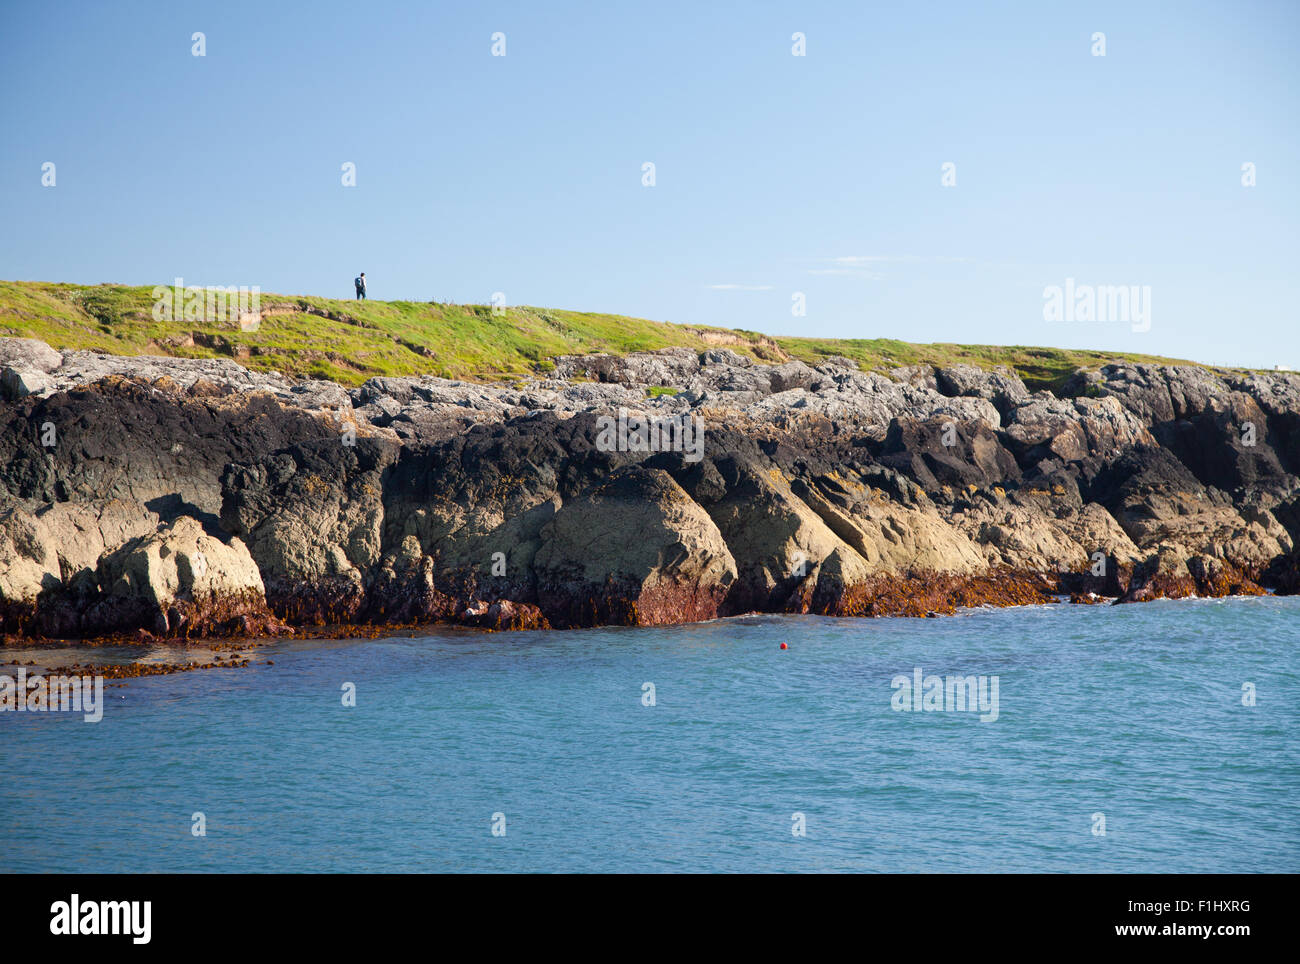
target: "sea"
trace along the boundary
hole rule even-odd
[[[252,651],[251,666],[139,678],[107,687],[98,723],[71,712],[0,712],[0,872],[1274,872],[1300,872],[1300,598],[1262,597],[1089,606],[1062,604],[968,611],[931,619],[747,616],[676,627],[501,633],[446,629],[359,640],[280,640]],[[58,652],[67,662],[141,659],[138,648]],[[9,650],[3,655],[51,666],[50,650]],[[143,658],[165,662],[187,658],[185,648],[156,647]]]

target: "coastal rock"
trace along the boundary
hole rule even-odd
[[[149,626],[156,635],[220,635],[232,621],[242,627],[247,616],[263,620],[267,615],[262,578],[248,551],[237,538],[226,543],[204,532],[199,521],[185,516],[149,535],[134,540],[101,560],[98,574],[101,596],[90,608],[89,621],[96,627],[110,631]]]
[[[605,354],[559,356],[555,360],[554,376],[561,379],[584,378],[602,382],[614,382],[627,385],[680,385],[700,369],[700,358],[694,350],[686,348],[666,348],[655,351],[634,352],[624,356]],[[721,356],[721,352],[716,350],[706,353],[709,365],[716,363],[712,360]],[[725,354],[728,359],[741,358],[728,350]]]
[[[1187,558],[1177,547],[1161,546],[1158,551],[1135,568],[1129,588],[1118,601],[1124,603],[1147,601],[1157,598],[1184,598],[1196,596],[1196,585],[1187,566]]]
[[[890,378],[895,381],[931,391],[938,392],[938,383],[934,367],[929,365],[913,365],[911,366],[902,366],[891,369],[889,373]]]
[[[519,603],[509,600],[497,600],[490,604],[481,603],[466,610],[461,617],[466,624],[480,628],[495,631],[513,631],[547,629],[551,627],[545,616],[538,607],[524,603]]]
[[[333,440],[294,446],[249,465],[230,464],[222,476],[223,499],[221,521],[225,530],[244,539],[266,583],[266,597],[272,609],[280,618],[317,624],[352,622],[365,602],[365,572],[380,560],[383,520],[382,475],[398,455],[398,446],[380,439],[358,438],[353,445]]]
[[[74,350],[63,353],[61,365],[49,371],[52,391],[68,391],[91,384],[110,376],[130,378],[153,382],[165,378],[180,390],[188,390],[201,381],[225,391],[240,392],[264,391],[279,395],[289,395],[290,383],[280,375],[250,370],[229,359],[212,358],[194,359],[165,356],[120,356],[81,350]]]
[[[62,583],[54,541],[35,515],[17,504],[11,504],[0,510],[0,600],[7,629],[34,611],[38,596],[43,590],[60,587]]]
[[[0,410],[0,617],[7,631],[70,635],[139,630],[162,634],[272,630],[276,619],[303,624],[398,623],[446,620],[492,629],[669,623],[756,611],[860,615],[944,613],[964,604],[1041,602],[1059,592],[1083,600],[1300,590],[1300,376],[1131,363],[1078,372],[1057,392],[1029,392],[1015,374],[960,365],[898,368],[888,377],[831,357],[810,365],[753,343],[764,364],[723,346],[561,358],[547,376],[487,384],[430,377],[373,378],[356,388],[249,371],[234,362],[56,352],[30,340],[0,339],[0,365],[16,374]],[[698,451],[637,451],[601,440],[600,424],[622,410],[702,425]],[[210,583],[192,565],[197,553],[221,561],[222,581]]]
[[[636,625],[656,625],[715,618],[737,574],[735,560],[714,522],[665,471],[652,469],[617,473],[602,485],[565,503],[540,533],[541,544],[531,565],[538,579],[538,599],[551,622],[559,626],[614,622]]]
[[[4,398],[12,400],[28,395],[51,390],[55,380],[49,375],[63,364],[63,355],[39,340],[26,338],[2,338],[0,342],[0,387]]]
[[[1004,413],[1029,399],[1029,392],[1016,374],[1005,367],[987,371],[967,364],[935,369],[935,381],[937,389],[944,395],[977,397],[989,400],[1000,412]]]
[[[81,616],[100,593],[99,568],[104,557],[124,544],[154,534],[160,518],[140,503],[115,499],[100,503],[56,503],[47,506],[34,502],[14,501],[0,509],[0,622],[11,630],[20,624],[49,634],[76,633],[82,629]]]
[[[1154,424],[1185,418],[1211,410],[1214,403],[1226,390],[1226,384],[1210,370],[1189,366],[1162,366],[1143,364],[1102,366],[1099,389],[1102,393],[1115,395],[1125,407],[1145,423]]]

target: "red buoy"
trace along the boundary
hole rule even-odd
[[[788,649],[787,643],[783,642],[780,645],[780,649],[784,650]]]

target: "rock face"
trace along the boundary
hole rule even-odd
[[[0,339],[0,389],[6,399],[18,398],[31,394],[52,389],[56,383],[49,374],[63,365],[63,356],[40,340],[21,338]]]
[[[268,614],[260,572],[240,540],[223,541],[205,532],[197,520],[186,515],[161,525],[156,515],[140,504],[114,500],[99,507],[62,502],[33,513],[11,505],[0,519],[0,585],[4,585],[4,616],[11,629],[57,635],[99,634],[144,629],[166,636],[215,635],[235,632],[252,633],[283,628]]]
[[[88,622],[97,629],[129,630],[146,625],[158,634],[209,634],[231,628],[247,632],[265,613],[264,589],[259,570],[243,543],[235,537],[226,542],[205,533],[198,521],[185,515],[150,534],[131,541],[101,559],[98,571],[100,595],[88,614]]]
[[[617,472],[605,482],[564,503],[539,533],[540,548],[531,561],[539,598],[547,599],[552,621],[564,626],[611,622],[650,626],[706,619],[717,616],[736,577],[736,562],[712,519],[664,469],[631,470]]]
[[[1080,601],[1300,591],[1300,376],[1132,364],[1076,373],[1058,394],[1028,391],[1014,373],[959,366],[866,373],[844,359],[762,365],[722,348],[559,358],[552,376],[506,387],[429,378],[376,378],[355,389],[250,372],[233,362],[61,353],[29,339],[0,339],[0,619],[8,633],[78,635],[142,630],[167,635],[285,631],[286,626],[450,620],[493,629],[675,623],[755,611],[919,615],[982,602],[1017,604],[1068,594]],[[610,444],[610,424],[635,425],[642,416],[661,426],[701,425],[701,449],[623,437]]]

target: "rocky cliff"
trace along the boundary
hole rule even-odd
[[[7,633],[71,636],[140,631],[163,635],[256,634],[302,625],[455,621],[494,628],[673,623],[754,611],[924,615],[964,605],[1042,602],[1065,594],[1080,602],[1296,590],[1300,495],[1300,376],[1132,364],[1078,372],[1058,393],[1030,392],[1010,370],[918,367],[868,374],[846,359],[764,366],[724,349],[560,357],[551,376],[494,386],[426,377],[374,378],[357,388],[250,372],[232,361],[113,356],[54,349],[31,339],[0,339],[0,618]]]

